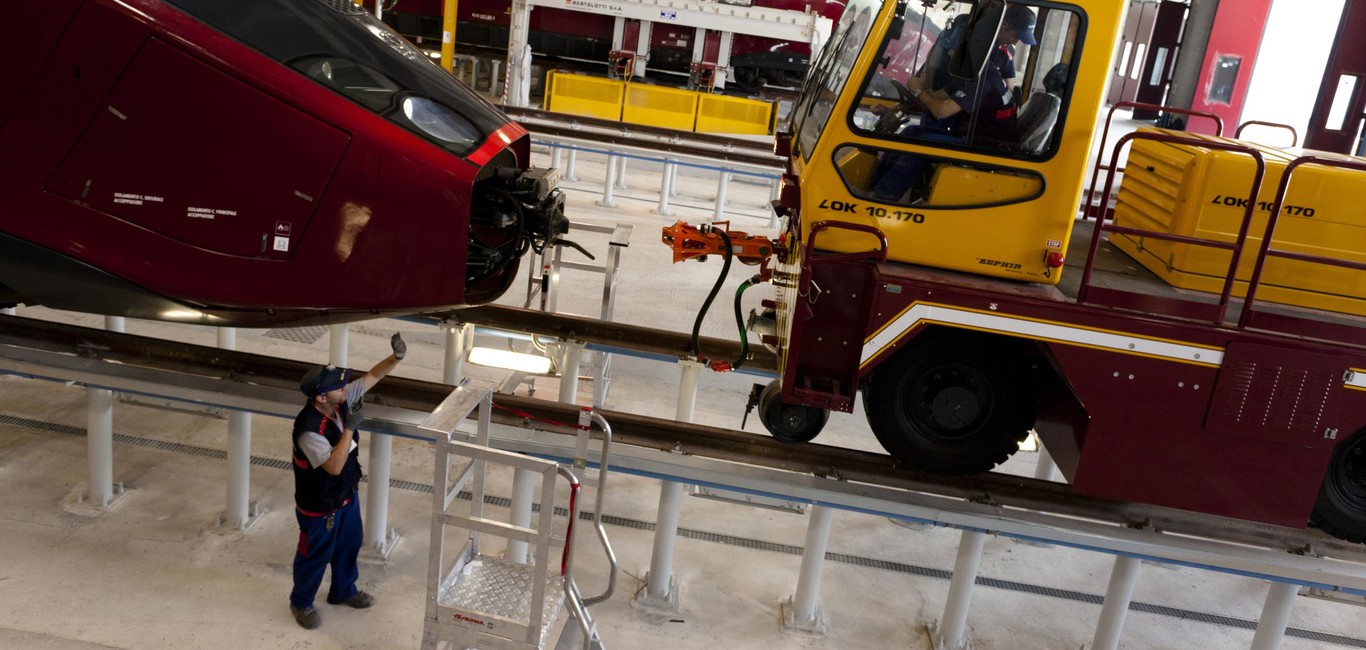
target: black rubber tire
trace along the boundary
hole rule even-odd
[[[1324,477],[1316,503],[1311,516],[1311,524],[1336,537],[1353,542],[1366,542],[1366,429],[1361,429],[1345,440],[1335,449]]]
[[[787,443],[803,443],[811,441],[820,433],[828,420],[829,414],[828,410],[808,406],[790,404],[782,401],[780,380],[774,380],[767,385],[761,394],[758,406],[762,424],[776,440]]]
[[[1032,428],[1037,405],[1032,376],[1016,350],[985,336],[957,335],[928,338],[916,342],[879,366],[864,385],[865,412],[872,429],[882,446],[898,461],[914,469],[943,474],[971,474],[990,470],[1013,454]]]

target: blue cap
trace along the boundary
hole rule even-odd
[[[1036,21],[1035,15],[1027,6],[1012,4],[1006,9],[1003,21],[1005,25],[1011,29],[1023,44],[1035,45],[1037,41],[1034,36]]]
[[[320,365],[310,370],[300,382],[300,390],[307,396],[312,397],[344,387],[350,382],[352,372],[351,368],[340,368],[330,365]]]

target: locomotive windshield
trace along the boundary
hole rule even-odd
[[[302,0],[287,2],[276,0],[167,0],[170,4],[268,56],[287,65],[354,102],[456,154],[465,155],[477,148],[488,135],[506,122],[491,105],[467,93],[457,93],[451,76],[391,29],[346,0]]]
[[[816,63],[811,69],[802,92],[802,98],[794,113],[794,129],[797,145],[807,160],[831,115],[834,105],[845,82],[849,79],[859,55],[866,41],[881,3],[877,0],[852,0],[847,6],[829,42],[824,46]]]

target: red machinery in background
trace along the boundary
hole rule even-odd
[[[609,14],[538,7],[529,14],[529,43],[537,56],[605,63],[611,58],[615,18]],[[730,59],[731,78],[743,89],[756,90],[766,84],[794,87],[800,83],[808,66],[811,53],[809,43],[784,41],[750,34],[734,34]],[[507,49],[510,3],[506,0],[462,0],[457,7],[456,46],[473,45],[503,50]],[[649,68],[685,75],[690,74],[697,29],[660,21],[652,23]],[[404,0],[382,12],[383,20],[401,33],[416,41],[440,44],[442,31],[442,0]],[[835,22],[843,11],[844,3],[839,0],[755,0],[753,5],[767,8],[817,13]],[[365,5],[373,11],[373,0],[366,0]]]
[[[0,304],[27,303],[95,313],[223,325],[260,326],[353,320],[488,302],[502,294],[516,274],[519,258],[567,231],[562,197],[548,171],[529,169],[529,133],[461,85],[398,35],[350,2],[318,0],[50,0],[11,7],[18,30],[0,46],[9,71],[0,102]]]

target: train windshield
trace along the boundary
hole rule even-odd
[[[167,0],[170,4],[374,112],[459,156],[470,153],[506,122],[491,105],[470,93],[460,92],[457,83],[422,52],[348,0]]]
[[[812,151],[833,111],[835,103],[844,84],[851,76],[855,64],[866,41],[881,4],[878,0],[850,0],[828,43],[823,47],[820,55],[808,76],[794,114],[796,142],[805,159],[809,160]]]

